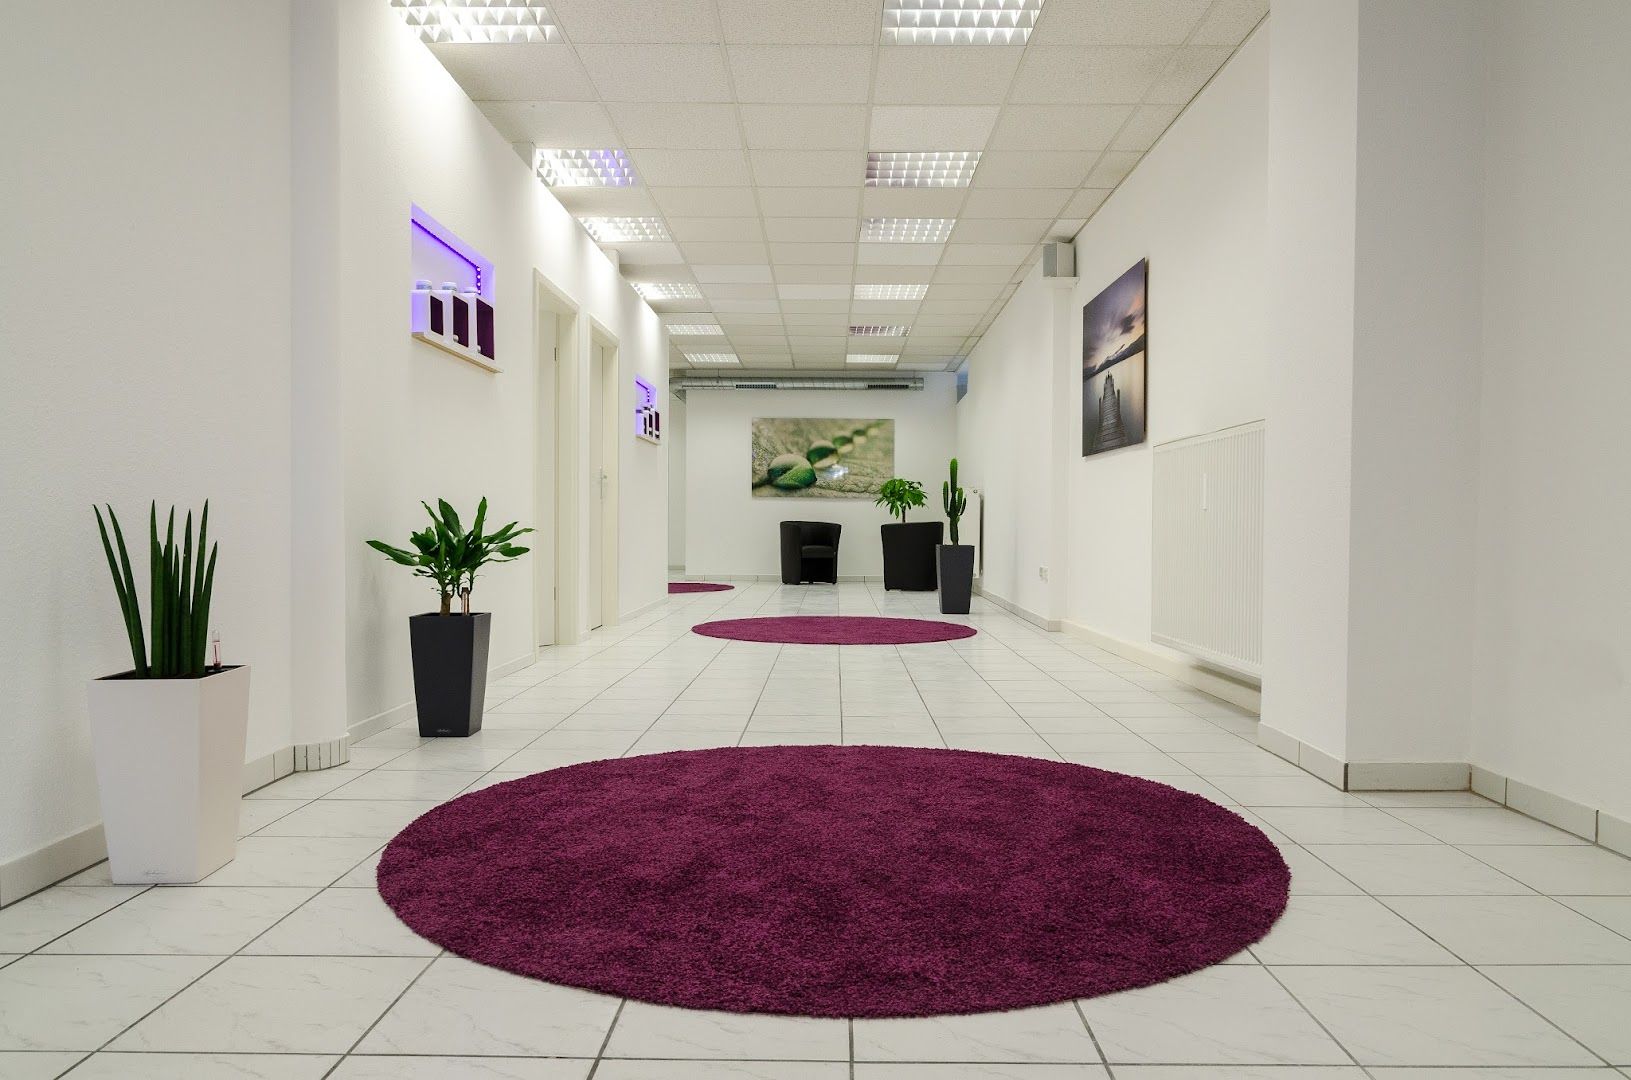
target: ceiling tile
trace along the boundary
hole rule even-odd
[[[878,62],[873,99],[876,104],[914,104],[947,105],[953,104],[996,105],[1003,103],[1024,49],[992,46],[881,46],[878,50]]]
[[[956,350],[963,342],[967,335],[934,336],[913,334],[908,341],[909,350],[914,353],[937,352],[948,352]]]
[[[847,335],[849,323],[849,314],[841,312],[790,312],[783,316],[790,332],[806,333],[819,332],[805,329],[794,331],[793,327],[828,327],[833,333]]]
[[[824,188],[797,187],[759,189],[759,205],[766,216],[814,216],[829,217],[854,216],[858,214],[860,201],[859,176],[854,186],[843,188],[834,187]]]
[[[1087,178],[1086,184],[1094,188],[1113,188],[1129,174],[1141,158],[1143,154],[1135,152],[1113,151],[1104,153]]]
[[[795,300],[826,300],[847,298],[850,294],[850,286],[847,282],[835,284],[778,284],[777,295],[784,299]]]
[[[909,265],[932,266],[938,262],[944,245],[925,243],[886,243],[870,242],[859,245],[857,262],[861,264],[884,265]]]
[[[772,280],[769,266],[759,264],[704,264],[693,264],[692,269],[695,279],[701,283],[737,283],[768,282]],[[715,219],[735,221],[739,219]]]
[[[759,243],[706,241],[702,242],[684,242],[680,246],[687,260],[694,263],[719,263],[742,264],[763,262],[767,259],[764,245]]]
[[[572,44],[601,43],[621,43],[709,42],[719,39],[711,0],[549,0],[550,10]]]
[[[767,238],[774,242],[827,242],[848,244],[854,242],[857,235],[858,223],[854,217],[834,218],[804,218],[774,217],[765,219],[764,228]]]
[[[867,108],[862,105],[782,105],[744,104],[739,107],[742,127],[749,147],[757,149],[834,150],[865,150],[867,141]]]
[[[654,187],[650,193],[665,215],[687,217],[737,216],[757,216],[758,210],[752,187],[732,187],[705,186],[701,187]]]
[[[976,151],[985,148],[1000,110],[994,106],[913,106],[878,106],[873,109],[867,148],[874,151]]]
[[[801,352],[824,352],[831,349],[843,349],[846,344],[846,335],[818,335],[802,336],[789,334],[788,341],[796,356]]]
[[[788,348],[788,340],[786,336],[781,334],[767,335],[738,335],[732,334],[729,339],[742,351],[764,352],[769,351],[779,352]]]
[[[731,100],[722,51],[718,46],[697,44],[659,44],[619,45],[599,44],[578,46],[576,51],[602,99],[609,102],[727,102]]]
[[[847,300],[785,300],[781,302],[782,310],[788,313],[808,312],[848,313],[849,304]]]
[[[1212,9],[1202,21],[1188,44],[1196,45],[1237,46],[1269,12],[1269,0],[1217,0]]]
[[[854,263],[856,246],[854,242],[842,243],[801,243],[797,242],[781,243],[772,242],[769,246],[772,261],[778,264],[783,263],[800,265],[821,264],[833,264],[850,265]]]
[[[879,38],[881,5],[875,0],[781,0],[773,3],[766,0],[719,0],[718,7],[726,41],[736,44],[852,44],[869,45]]]
[[[1096,154],[1085,151],[988,151],[982,158],[973,180],[976,187],[1074,188],[1079,186],[1094,162]]]
[[[530,142],[543,147],[568,148],[610,148],[619,144],[605,107],[593,102],[484,101],[479,103],[481,110],[505,138],[512,142]]]
[[[577,216],[633,217],[654,216],[659,212],[650,191],[640,187],[626,188],[573,187],[552,189],[552,193],[560,203]]]
[[[947,264],[966,265],[1015,266],[1026,258],[1035,249],[1035,244],[969,244],[947,243],[943,261]],[[931,285],[931,295],[935,287]]]
[[[727,50],[737,97],[740,102],[833,104],[838,103],[865,103],[868,99],[872,49],[866,46],[812,45],[808,46],[730,46]]]
[[[476,101],[489,100],[585,101],[595,99],[595,89],[572,47],[565,44],[504,44],[461,43],[457,44],[432,44],[428,46],[469,97]]]
[[[715,311],[721,313],[759,313],[780,314],[780,306],[776,300],[728,300],[718,302],[713,305]]]
[[[741,217],[677,217],[669,216],[666,220],[670,233],[676,241],[683,242],[693,241],[754,242],[763,240],[764,236],[758,219]]]
[[[792,264],[778,263],[775,268],[775,278],[779,283],[800,284],[849,283],[854,275],[851,266],[836,264]]]
[[[741,151],[657,149],[641,149],[628,151],[639,177],[653,187],[718,186],[743,185],[751,183],[746,161]]]
[[[1087,218],[1093,214],[1109,195],[1109,189],[1084,189],[1073,196],[1063,211],[1062,216],[1074,218]]]
[[[627,148],[738,149],[742,146],[734,105],[713,103],[616,103],[607,107],[621,135],[620,142],[608,144]]]
[[[855,273],[855,282],[873,284],[921,284],[930,281],[934,274],[934,267],[930,265],[902,265],[885,263],[857,267]]]
[[[1085,218],[1063,218],[1054,222],[1046,232],[1045,239],[1052,241],[1067,241],[1073,239],[1086,224]]]
[[[769,325],[780,325],[783,317],[778,313],[735,313],[720,316],[717,321],[728,330],[749,327],[757,328]],[[755,330],[750,332],[760,332]]]
[[[1121,151],[1148,151],[1182,111],[1181,107],[1174,105],[1147,105],[1139,106],[1129,121],[1112,142],[1110,149]]]
[[[897,188],[865,188],[861,195],[861,211],[864,216],[875,217],[946,218],[956,217],[967,193],[963,189]]]
[[[681,261],[670,264],[644,264],[637,267],[626,267],[624,277],[631,282],[680,282],[689,283],[695,280],[690,266]],[[691,301],[702,306],[700,301]]]
[[[1011,218],[1016,206],[1023,206],[1028,212],[1040,215],[1057,216],[1071,196],[1072,191],[1061,189],[1018,190],[994,188],[982,189],[976,188],[968,192],[959,218]]]
[[[1175,50],[1168,48],[1110,48],[1026,47],[1010,100],[1015,103],[1060,104],[1093,104],[1138,103],[1161,74]]]
[[[1148,102],[1182,105],[1187,104],[1231,55],[1232,48],[1209,46],[1205,47],[1187,47],[1179,51],[1168,67],[1150,89],[1147,98]]]
[[[920,301],[898,301],[854,300],[851,306],[851,311],[858,321],[889,324],[910,324],[919,306]]]
[[[660,243],[631,242],[606,245],[618,251],[621,263],[644,265],[658,264],[667,265],[683,261],[679,247],[671,243]]]
[[[968,302],[977,300],[987,303],[1003,291],[1003,285],[992,283],[951,283],[937,282],[930,285],[923,309],[926,313],[938,311],[964,311]],[[949,302],[956,302],[964,306],[947,308],[943,305]]]
[[[1068,150],[1097,151],[1106,148],[1133,110],[1129,105],[1010,105],[1003,109],[989,143],[989,150],[1062,151]]]
[[[769,283],[727,283],[705,285],[702,291],[709,301],[741,299],[759,299],[772,298],[776,296],[775,286]]]
[[[1031,46],[1138,46],[1183,44],[1207,12],[1211,0],[1075,0],[1044,6],[1030,41]]]
[[[756,181],[762,187],[792,187],[815,186],[853,187],[865,176],[865,155],[856,151],[753,150],[748,152]]]
[[[960,220],[949,241],[953,243],[1009,243],[1034,244],[1041,240],[1052,223],[1052,218],[1032,219],[1018,219],[973,218]]]

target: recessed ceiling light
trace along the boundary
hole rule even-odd
[[[687,361],[693,364],[736,364],[740,362],[737,355],[733,353],[716,353],[690,353],[684,354]]]
[[[696,299],[701,299],[701,292],[696,284],[685,282],[633,282],[633,287],[642,297],[649,301],[662,301]]]
[[[956,219],[946,218],[864,218],[860,238],[863,242],[926,243],[942,243],[946,241],[956,223]]]
[[[722,335],[723,332],[721,326],[715,323],[674,323],[667,326],[670,335]]]
[[[930,187],[949,188],[969,186],[981,156],[980,151],[888,152],[868,152],[865,187]]]
[[[529,0],[391,0],[391,5],[423,41],[430,43],[533,43],[559,41],[560,34],[545,4]]]
[[[861,300],[912,301],[920,300],[925,296],[928,286],[924,284],[855,284],[854,289],[854,299]]]
[[[637,242],[666,242],[672,239],[661,219],[654,217],[587,217],[579,219],[585,228],[596,241],[605,244]]]
[[[899,354],[852,354],[846,355],[846,363],[861,365],[892,365],[899,361]]]
[[[848,332],[852,336],[878,336],[901,337],[908,335],[909,327],[901,325],[851,325]]]
[[[566,149],[549,148],[537,150],[535,156],[535,172],[548,187],[629,187],[637,184],[637,177],[625,153],[619,149]]]
[[[900,45],[1024,45],[1028,40],[1044,0],[885,0],[882,43]]]

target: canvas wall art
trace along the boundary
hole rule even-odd
[[[1083,457],[1144,442],[1147,434],[1146,369],[1146,305],[1148,260],[1140,260],[1083,307],[1083,359],[1082,363],[1083,411]]]
[[[889,419],[821,418],[755,418],[752,422],[752,495],[756,498],[803,498],[874,499],[894,469],[894,421]]]

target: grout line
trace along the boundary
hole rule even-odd
[[[627,1003],[627,999],[623,999],[619,1002],[611,1022],[608,1027],[585,1080],[592,1080],[597,1072],[618,1022]]]

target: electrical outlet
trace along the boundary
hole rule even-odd
[[[1049,569],[1045,566],[1040,566],[1038,569],[1039,578],[1043,581],[1047,581],[1049,577]]]

